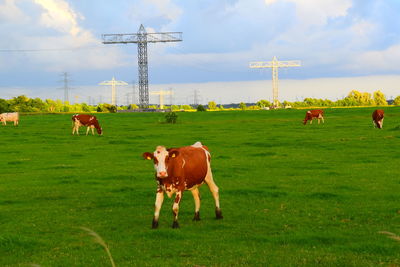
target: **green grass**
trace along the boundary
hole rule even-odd
[[[0,128],[0,266],[28,266],[33,263],[42,266],[110,266],[108,254],[79,227],[91,228],[106,241],[117,266],[370,266],[400,264],[400,243],[377,232],[386,230],[400,235],[400,108],[385,108],[386,115],[383,130],[374,129],[371,122],[372,108],[325,109],[325,124],[301,125],[305,110],[289,110],[179,113],[177,125],[165,124],[163,114],[97,114],[104,131],[104,136],[71,136],[71,115],[47,115],[21,116],[20,127],[9,125]],[[173,147],[189,145],[199,141],[211,148],[214,180],[220,188],[220,197],[224,220],[215,220],[213,199],[206,186],[201,187],[202,201],[200,222],[193,222],[194,204],[190,192],[184,194],[179,217],[181,229],[172,229],[172,199],[165,198],[158,230],[151,229],[156,186],[152,163],[141,158],[142,152],[152,152],[158,144]]]

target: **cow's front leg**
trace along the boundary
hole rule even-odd
[[[163,193],[162,189],[158,189],[156,196],[155,209],[154,215],[152,223],[152,228],[155,229],[158,227],[158,223],[160,211],[164,198],[164,191]]]
[[[178,217],[179,210],[179,206],[181,199],[182,195],[182,191],[177,191],[176,194],[173,206],[173,210],[174,220],[172,226],[172,228],[179,228]]]
[[[90,126],[87,127],[86,136],[87,136],[89,132],[90,128]]]

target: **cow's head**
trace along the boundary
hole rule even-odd
[[[102,135],[103,132],[101,127],[100,126],[96,128],[98,134],[101,135]]]
[[[144,159],[149,160],[153,160],[154,164],[154,169],[155,167],[157,177],[160,178],[164,178],[168,177],[168,166],[169,161],[179,155],[179,151],[171,149],[172,150],[168,150],[163,146],[157,146],[155,151],[153,152],[155,153],[146,152],[142,155]]]
[[[381,120],[375,120],[375,125],[376,123],[377,128],[382,129],[382,125],[383,121]]]
[[[311,111],[307,111],[305,117],[304,121],[303,119],[303,123],[305,126],[308,120],[312,120],[312,118]]]

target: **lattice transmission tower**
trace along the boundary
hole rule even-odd
[[[139,104],[140,108],[148,108],[149,102],[148,75],[148,62],[147,47],[147,43],[170,42],[177,42],[182,41],[182,32],[171,32],[151,33],[147,33],[143,25],[141,25],[138,32],[135,34],[102,34],[103,44],[117,44],[138,43],[138,67],[139,89]]]
[[[73,89],[69,87],[70,78],[69,80],[68,76],[69,76],[68,72],[63,72],[62,74],[63,78],[61,82],[63,82],[63,88],[62,88],[64,91],[64,102],[69,102],[69,90]]]
[[[172,95],[172,91],[165,91],[162,90],[158,91],[152,92],[149,94],[154,95],[159,95],[159,105],[160,109],[163,109],[164,107],[164,96],[167,95]]]
[[[261,61],[255,62],[250,62],[249,65],[250,68],[272,68],[272,78],[273,100],[273,105],[274,107],[278,107],[279,103],[278,96],[278,68],[283,67],[297,67],[301,66],[301,62],[297,60],[291,61],[278,61],[275,55],[273,59],[274,60],[265,62]]]
[[[116,105],[116,86],[119,85],[127,85],[129,84],[123,81],[117,81],[113,76],[112,80],[108,81],[104,81],[98,84],[101,85],[111,85],[111,103],[112,105]]]

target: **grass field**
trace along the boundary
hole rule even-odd
[[[385,108],[386,115],[383,130],[374,129],[371,122],[373,108],[325,109],[325,124],[301,125],[305,110],[251,111],[179,113],[177,125],[164,124],[163,114],[97,114],[104,131],[104,136],[71,136],[71,115],[44,115],[22,116],[19,127],[0,127],[0,266],[29,266],[34,263],[43,266],[111,266],[107,254],[81,227],[88,227],[101,235],[108,245],[117,266],[379,266],[400,266],[400,243],[377,232],[382,230],[400,234],[400,108]],[[152,163],[141,158],[142,152],[152,152],[158,144],[172,147],[190,145],[199,140],[211,149],[214,178],[219,187],[223,220],[215,220],[213,199],[206,186],[201,187],[202,198],[201,221],[193,222],[194,204],[190,192],[183,195],[179,218],[181,229],[172,229],[172,199],[166,199],[161,212],[159,229],[151,230],[156,185]]]

